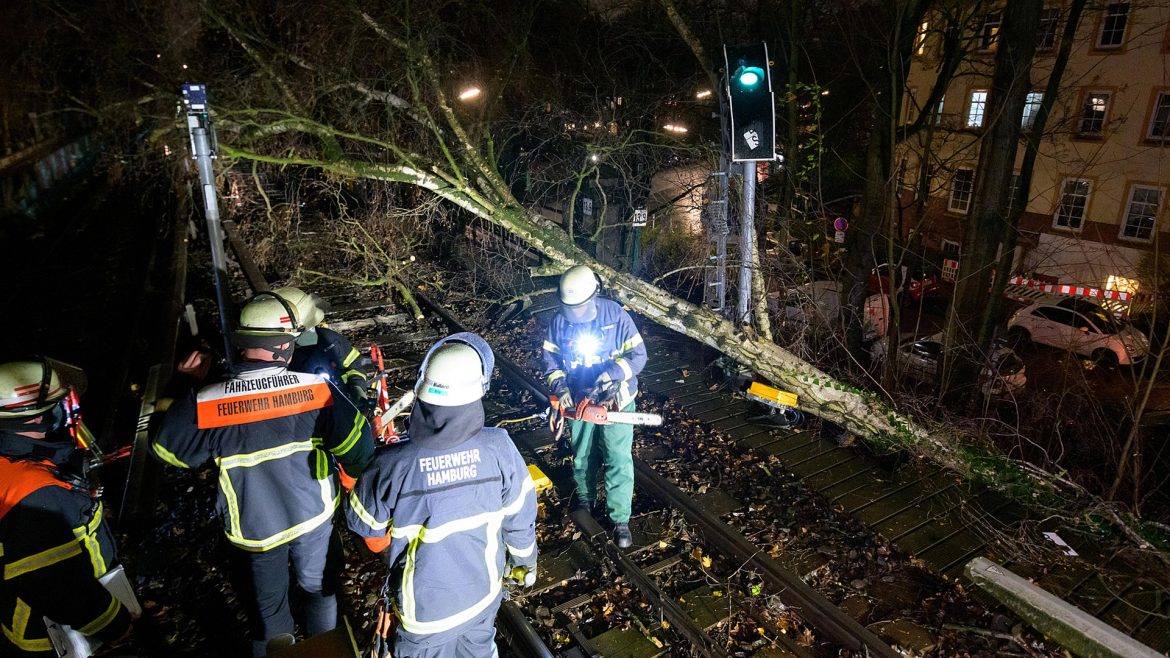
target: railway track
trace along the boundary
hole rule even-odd
[[[807,585],[833,557],[740,522],[757,506],[740,482],[693,484],[686,468],[674,468],[670,452],[643,440],[637,465],[636,548],[622,552],[608,540],[608,530],[587,514],[570,514],[561,502],[568,499],[568,473],[538,423],[510,425],[527,458],[553,477],[558,490],[543,503],[541,576],[534,589],[515,593],[521,606],[508,604],[500,615],[501,634],[514,643],[516,655],[752,655],[899,654],[824,595],[827,588],[841,601],[841,588]],[[644,325],[653,356],[642,378],[644,390],[675,420],[697,423],[725,435],[729,444],[767,459],[749,463],[750,469],[779,467],[795,475],[802,485],[873,530],[937,574],[956,579],[971,557],[989,554],[1063,598],[1160,650],[1170,649],[1170,591],[1136,572],[1119,554],[1099,552],[1078,543],[1085,560],[1041,566],[995,553],[994,533],[980,533],[978,526],[1009,526],[1022,518],[1019,508],[993,492],[976,489],[936,469],[891,469],[855,450],[846,450],[809,432],[782,430],[759,421],[760,410],[718,388],[696,365],[695,345],[687,339]],[[353,336],[356,345],[381,344],[400,387],[411,386],[423,350],[447,332],[465,328],[463,320],[424,298],[429,317],[416,322],[367,289],[334,286],[323,291],[335,301],[335,327]],[[546,392],[522,364],[501,357],[501,381],[490,412],[493,422],[514,420],[541,408]],[[121,515],[125,521],[155,506],[148,478],[128,481]],[[255,290],[268,288],[235,231],[230,231],[248,287]],[[151,299],[161,304],[176,297],[185,277],[180,270],[174,274],[174,291],[157,289]],[[181,230],[174,230],[159,246],[177,254],[186,252]],[[181,307],[171,305],[161,325],[171,342]],[[153,463],[137,450],[131,479]],[[145,440],[148,427],[142,423],[138,438]],[[165,372],[156,372],[152,382],[165,380]],[[502,334],[522,329],[514,322]],[[162,363],[174,361],[163,348]]]
[[[823,655],[829,646],[862,655],[891,657],[901,655],[713,514],[711,507],[692,499],[642,461],[637,461],[637,488],[655,500],[639,500],[639,514],[632,524],[637,546],[624,552],[611,542],[608,530],[587,512],[566,510],[572,485],[567,467],[557,461],[546,430],[528,429],[513,432],[524,454],[554,480],[557,496],[542,496],[541,567],[535,587],[515,593],[529,613],[530,625],[520,624],[514,607],[500,618],[511,627],[501,630],[506,638],[544,637],[562,656],[651,656],[664,654],[718,657],[734,655],[783,656]],[[447,332],[473,330],[428,297],[418,299],[432,316],[416,324],[375,304],[349,299],[347,291],[326,289],[320,291],[334,303],[333,327],[353,335],[356,345],[378,343],[385,356],[392,387],[404,391],[413,384],[418,362],[429,345]],[[549,393],[521,367],[499,352],[496,357],[501,377],[488,405],[488,424],[507,423],[531,414]],[[545,645],[527,645],[517,655],[554,655]],[[785,613],[769,619],[762,615],[760,601],[769,601]],[[782,618],[787,633],[768,632]],[[708,500],[719,499],[717,490],[707,489]],[[630,605],[631,592],[637,592],[642,600]],[[736,574],[752,574],[740,580]]]
[[[742,464],[724,464],[723,475],[704,481],[688,461],[709,460],[709,455],[653,439],[640,441],[634,520],[635,547],[622,552],[609,539],[609,531],[587,513],[569,513],[570,475],[539,421],[514,422],[543,409],[547,392],[524,366],[506,357],[531,351],[531,340],[515,322],[492,335],[486,325],[472,327],[431,300],[419,296],[428,316],[419,321],[399,312],[370,288],[329,284],[312,288],[333,303],[330,322],[362,348],[376,342],[384,353],[392,382],[403,392],[412,385],[425,348],[450,331],[472,329],[488,335],[496,348],[500,377],[488,401],[489,423],[507,423],[523,454],[553,479],[554,492],[543,494],[539,531],[542,556],[536,586],[514,594],[499,616],[501,636],[516,656],[647,656],[666,655],[741,656],[902,655],[856,619],[867,616],[850,592],[865,586],[826,582],[826,565],[843,559],[803,536],[800,512],[778,522],[775,501],[792,495],[801,506],[810,504],[806,485],[768,469],[789,469],[835,505],[857,515],[870,508],[880,521],[897,520],[903,531],[899,538],[926,533],[930,550],[947,546],[964,528],[938,535],[931,524],[966,505],[958,485],[925,486],[943,475],[929,471],[891,482],[876,491],[863,459],[825,445],[808,433],[778,430],[751,419],[761,413],[704,380],[687,340],[645,327],[653,357],[642,377],[652,407],[678,422],[694,423],[698,444],[730,434],[730,443],[755,455]],[[237,237],[234,246],[251,289],[268,288]],[[890,556],[889,546],[870,537],[847,552]],[[891,508],[885,503],[910,495],[912,504]],[[892,569],[881,581],[896,582],[905,574]],[[952,562],[977,551],[973,545],[948,559]],[[863,537],[859,526],[835,531]],[[902,639],[882,625],[883,638]],[[926,515],[906,511],[926,503]],[[761,471],[768,474],[765,485],[754,484]]]
[[[569,518],[574,529],[567,543],[541,541],[542,568],[532,592],[519,592],[536,618],[534,624],[520,623],[524,617],[508,603],[502,616],[504,637],[518,642],[517,656],[552,656],[546,644],[531,642],[542,635],[537,629],[557,629],[559,618],[568,634],[545,633],[565,656],[655,656],[666,652],[719,658],[732,655],[813,656],[805,645],[829,644],[857,655],[891,657],[901,655],[780,564],[640,460],[636,461],[636,485],[652,493],[661,506],[656,514],[645,514],[632,523],[638,550],[623,551],[610,541],[609,534],[588,512],[566,510],[572,485],[567,469],[546,459],[551,452],[546,431],[528,431],[518,443],[530,463],[537,462],[556,484],[556,501],[542,501],[544,518]],[[392,389],[407,390],[413,386],[417,367],[429,346],[448,332],[475,330],[435,301],[419,293],[415,296],[432,317],[415,322],[359,287],[329,285],[315,290],[332,305],[331,326],[348,334],[357,347],[377,343],[383,352]],[[495,397],[511,404],[488,404],[488,424],[506,423],[544,406],[549,392],[520,366],[497,351],[497,365],[505,383]],[[747,567],[759,580],[746,586],[747,598],[778,601],[783,628],[804,641],[802,645],[785,632],[768,635],[776,620],[764,618],[751,601],[740,599],[734,587],[705,584],[687,589],[673,583],[722,582],[721,575],[741,573]],[[269,289],[238,233],[230,224],[225,231],[250,289]],[[616,602],[624,601],[632,585],[645,599],[636,616],[612,615]],[[565,595],[585,580],[600,584],[615,570],[622,578],[599,592]],[[693,525],[681,553],[678,526],[662,519],[675,510]],[[710,628],[736,629],[747,638],[713,637]],[[582,613],[596,607],[601,614]]]

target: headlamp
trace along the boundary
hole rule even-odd
[[[599,351],[601,347],[601,341],[599,337],[592,333],[580,333],[572,342],[572,348],[578,357],[594,357],[599,356]]]

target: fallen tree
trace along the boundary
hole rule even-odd
[[[376,136],[336,126],[290,109],[261,110],[253,107],[221,112],[221,155],[284,167],[311,167],[339,179],[365,179],[413,186],[425,190],[505,230],[545,255],[550,262],[549,273],[580,263],[589,264],[605,278],[614,297],[648,319],[700,341],[755,371],[762,377],[798,395],[801,409],[844,427],[879,450],[906,449],[972,480],[983,482],[1018,499],[1041,505],[1074,521],[1101,502],[1067,479],[997,453],[985,439],[902,415],[887,399],[832,377],[773,342],[741,331],[735,324],[703,307],[697,306],[643,280],[600,263],[575,244],[562,228],[523,206],[500,173],[490,132],[481,126],[467,125],[455,110],[439,74],[440,69],[423,46],[386,30],[375,17],[362,12],[359,19],[404,61],[405,96],[361,84],[365,102],[379,103],[411,127]],[[317,69],[303,60],[296,65],[309,72]],[[1116,524],[1125,525],[1115,513],[1104,516]]]

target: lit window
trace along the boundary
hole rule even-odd
[[[1106,284],[1106,290],[1116,291],[1128,293],[1132,295],[1138,292],[1140,285],[1139,280],[1135,279],[1122,277],[1114,275],[1109,275]]]
[[[1043,92],[1029,92],[1026,96],[1021,122],[1021,128],[1026,131],[1032,129],[1043,98]]]
[[[966,213],[970,207],[973,190],[974,174],[974,170],[970,169],[958,169],[955,173],[952,183],[952,187],[948,205],[948,209],[953,212]]]
[[[1110,95],[1102,92],[1090,92],[1085,95],[1084,105],[1077,133],[1082,136],[1100,136],[1103,131]]]
[[[1147,134],[1147,139],[1166,142],[1170,137],[1170,93],[1166,92],[1159,92],[1155,103],[1153,112]]]
[[[1059,7],[1047,7],[1042,10],[1036,41],[1036,49],[1041,51],[1053,49],[1055,47],[1057,32],[1061,11]]]
[[[1054,227],[1080,230],[1085,217],[1090,189],[1090,181],[1082,179],[1064,179],[1060,199],[1054,217]]]
[[[1141,185],[1133,185],[1130,191],[1122,233],[1122,237],[1143,240],[1151,240],[1162,197],[1162,189]]]
[[[985,90],[976,90],[971,92],[966,125],[970,128],[975,128],[982,127],[984,122],[988,92]]]
[[[1106,6],[1101,23],[1101,30],[1097,44],[1098,48],[1116,48],[1121,46],[1123,42],[1131,3],[1125,2],[1112,2]]]
[[[942,121],[943,112],[945,99],[945,93],[939,100],[934,107],[934,122],[936,126],[941,125]]]
[[[927,36],[930,25],[928,21],[923,21],[920,25],[916,34],[915,43],[915,54],[919,56],[925,56]]]
[[[999,10],[989,12],[986,16],[980,34],[980,45],[982,50],[993,50],[996,44],[1002,21],[1002,14]]]

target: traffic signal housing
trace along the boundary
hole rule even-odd
[[[767,47],[765,43],[742,46],[724,46],[725,65],[731,129],[732,161],[755,161],[775,159],[775,111]]]

